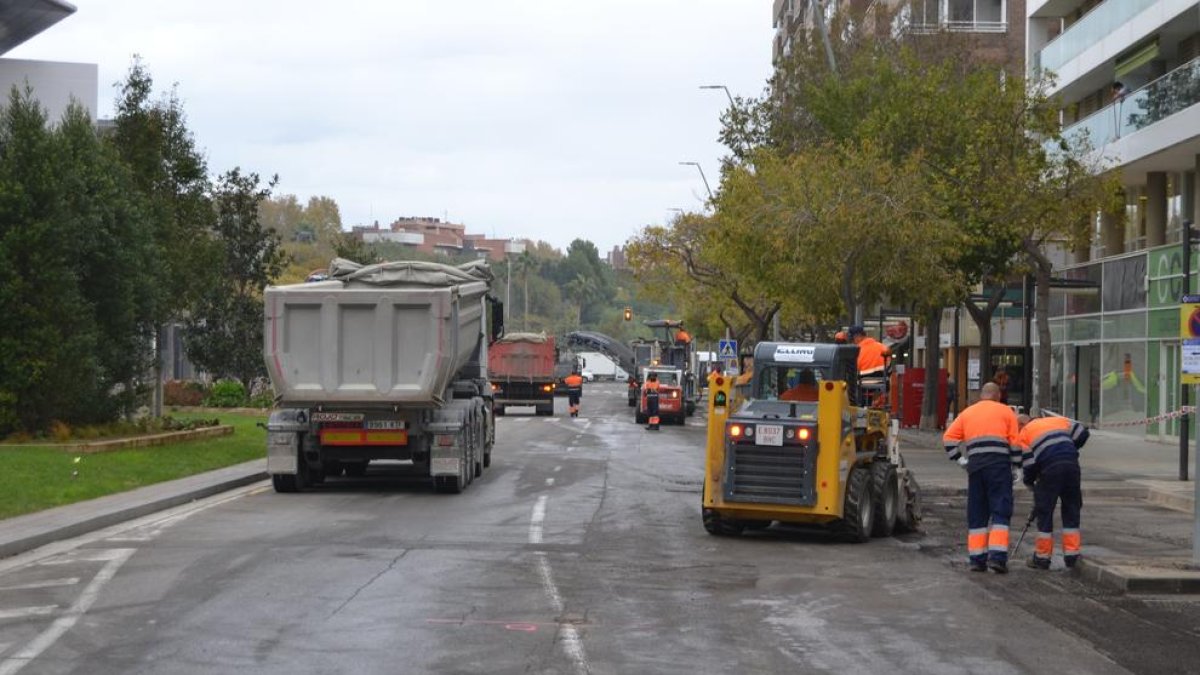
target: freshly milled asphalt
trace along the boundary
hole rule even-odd
[[[927,532],[860,545],[835,544],[823,535],[775,528],[736,540],[710,537],[699,522],[704,432],[700,418],[652,434],[634,424],[620,384],[587,385],[581,419],[566,418],[562,400],[553,419],[512,414],[499,420],[493,466],[462,495],[436,495],[424,483],[378,472],[361,481],[342,479],[308,493],[280,496],[261,483],[0,562],[0,673],[330,673],[875,673],[1055,673],[1186,672],[1197,660],[1183,640],[1195,628],[1196,605],[1185,599],[1163,604],[1080,594],[1066,575],[1046,576],[1021,568],[1006,576],[968,574],[961,563],[962,509],[949,498],[931,504]],[[1124,658],[1118,645],[1136,638],[1145,658]],[[1183,619],[1175,633],[1151,628]]]

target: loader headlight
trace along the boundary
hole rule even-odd
[[[806,428],[800,428],[797,434],[798,438],[802,441],[806,441],[810,438],[811,434],[810,429]]]
[[[736,424],[730,426],[729,433],[730,437],[735,438],[741,437],[743,433],[743,426]]]

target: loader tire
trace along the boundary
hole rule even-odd
[[[898,516],[900,500],[898,490],[897,474],[894,466],[889,462],[882,460],[877,460],[870,465],[871,490],[874,503],[874,524],[871,534],[875,537],[887,537],[892,535]]]
[[[710,535],[733,537],[740,536],[746,527],[740,522],[724,518],[716,511],[712,509],[702,509],[702,518],[705,529]]]
[[[746,526],[739,522],[724,518],[714,509],[704,507],[706,486],[702,490],[701,510],[703,526],[710,535],[733,537],[740,536],[743,532]]]
[[[902,533],[915,532],[919,530],[922,514],[922,507],[919,486],[915,478],[911,473],[906,471],[900,493],[902,501],[898,516],[896,531]]]
[[[835,524],[834,530],[839,539],[852,543],[864,543],[868,541],[874,526],[874,508],[872,491],[870,485],[870,472],[862,466],[855,466],[850,470],[847,481],[843,513],[843,518]]]

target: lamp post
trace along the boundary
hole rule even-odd
[[[703,90],[723,90],[726,94],[731,108],[735,107],[735,102],[728,87],[724,85],[701,85],[699,88]]]
[[[682,161],[678,163],[681,165],[694,166],[699,172],[710,199],[713,199],[713,194],[702,168],[699,163],[690,161]]]

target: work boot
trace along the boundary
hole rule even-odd
[[[994,572],[998,574],[1007,574],[1008,570],[1006,562],[997,560],[988,561],[988,567]]]
[[[1033,569],[1045,570],[1049,570],[1052,562],[1048,559],[1040,558],[1036,556],[1032,556],[1026,561],[1026,566]]]
[[[970,562],[969,568],[971,572],[987,572],[987,567],[986,563],[980,562]]]

